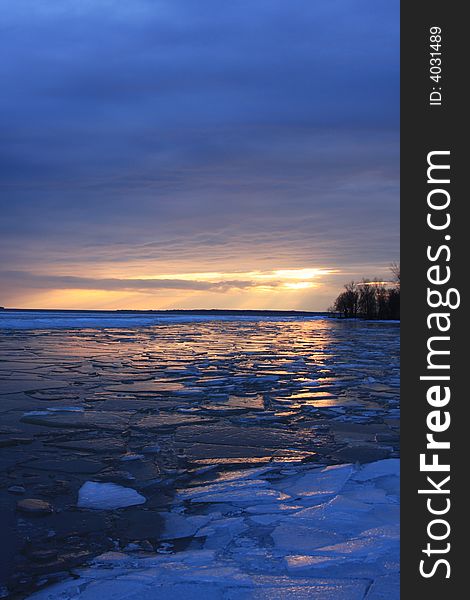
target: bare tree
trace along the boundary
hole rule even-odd
[[[389,308],[389,319],[400,320],[400,290],[399,286],[396,287],[389,290],[388,302]]]
[[[359,300],[358,304],[360,313],[362,317],[369,319],[375,318],[377,313],[376,290],[373,282],[367,279],[363,279],[359,285]]]
[[[346,318],[356,318],[358,311],[359,292],[355,282],[352,281],[344,286],[345,291],[338,296],[334,304],[334,309],[342,314]]]
[[[339,294],[329,312],[335,312],[346,318],[355,318],[359,317],[369,319],[400,319],[400,267],[398,263],[392,263],[390,267],[394,279],[393,283],[389,282],[384,282],[376,278],[372,280],[364,278],[361,282],[357,283],[352,281],[344,286],[344,291]]]
[[[376,306],[376,315],[378,319],[384,320],[389,318],[389,291],[382,282],[375,286]]]
[[[390,270],[398,287],[400,286],[400,263],[394,262],[390,264]]]

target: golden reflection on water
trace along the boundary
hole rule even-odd
[[[152,393],[209,394],[213,393],[239,395],[263,392],[267,402],[284,409],[299,410],[301,406],[322,407],[349,406],[371,402],[372,383],[367,379],[381,379],[391,371],[397,379],[399,342],[398,328],[324,319],[282,321],[218,321],[167,323],[149,327],[109,329],[55,330],[17,333],[18,338],[35,357],[36,362],[46,375],[63,372],[73,372],[97,381],[121,381],[119,390],[114,383],[113,393]],[[374,388],[374,402],[395,392],[386,381],[383,389]],[[96,390],[97,397],[103,397],[103,390]]]

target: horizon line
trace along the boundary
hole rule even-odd
[[[34,308],[6,307],[0,306],[0,311],[5,312],[70,312],[111,313],[176,313],[190,313],[194,314],[199,313],[267,313],[275,314],[284,313],[307,314],[329,314],[328,310],[319,311],[315,311],[292,309],[223,309],[215,308],[205,309],[201,308],[187,309],[176,308],[166,309],[83,309],[45,308]]]

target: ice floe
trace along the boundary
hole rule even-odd
[[[160,540],[171,539],[177,539],[187,537],[199,537],[206,534],[202,533],[198,533],[211,521],[211,517],[206,515],[201,515],[187,516],[177,513],[167,512],[160,514],[164,521],[164,529]]]
[[[146,498],[133,489],[122,486],[112,483],[103,483],[88,481],[79,488],[77,507],[96,510],[109,510],[128,507],[142,504],[146,502]]]
[[[122,599],[155,600],[168,597],[187,600],[200,596],[206,599],[235,600],[300,598],[318,600],[399,600],[399,520],[398,516],[399,460],[387,459],[361,466],[345,465],[322,467],[307,465],[288,467],[278,465],[235,471],[220,478],[215,469],[201,474],[207,480],[202,486],[196,474],[194,484],[178,490],[171,512],[160,513],[164,523],[162,539],[171,542],[183,538],[192,540],[186,551],[170,551],[157,555],[110,552],[100,556],[89,567],[75,570],[75,579],[58,583],[31,596],[31,600],[117,600]],[[96,484],[91,484],[91,497],[96,500]]]
[[[117,328],[79,330],[11,331],[0,340],[5,360],[0,366],[4,423],[0,429],[1,467],[9,472],[8,486],[21,486],[16,499],[6,485],[0,495],[8,502],[28,498],[49,500],[55,511],[38,520],[21,511],[14,544],[6,543],[7,563],[21,566],[10,570],[11,593],[20,595],[49,583],[110,547],[126,552],[129,563],[155,551],[165,559],[180,557],[182,548],[194,554],[187,561],[204,560],[205,550],[214,550],[216,568],[229,566],[252,578],[265,576],[264,587],[272,597],[294,594],[312,597],[321,577],[331,583],[320,586],[324,598],[341,593],[331,579],[349,578],[346,597],[351,598],[365,586],[378,597],[394,576],[358,555],[359,546],[365,548],[364,531],[373,546],[379,543],[372,531],[398,520],[397,463],[379,460],[399,456],[399,330],[396,325],[330,320],[275,322],[216,321],[159,323],[157,327]],[[147,503],[116,512],[77,509],[77,488],[88,480],[118,484],[147,498]],[[190,598],[200,590],[220,596],[218,584],[190,582]],[[78,535],[46,537],[49,520],[57,531]],[[244,592],[250,599],[261,593],[256,586]],[[350,540],[354,557],[341,551]],[[231,589],[223,592],[225,599],[236,593]]]
[[[311,504],[319,504],[332,497],[340,491],[351,475],[354,470],[354,466],[345,464],[347,465],[335,465],[324,468],[320,472],[314,471],[301,476],[298,480],[291,485],[287,485],[285,492],[290,496],[294,498],[301,498],[302,503]]]

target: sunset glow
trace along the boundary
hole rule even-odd
[[[341,272],[333,269],[311,268],[294,269],[276,269],[269,271],[225,272],[210,272],[147,274],[123,277],[116,270],[111,277],[96,276],[89,277],[55,274],[32,277],[29,286],[34,285],[40,287],[45,283],[52,288],[45,291],[39,289],[33,294],[28,290],[29,297],[21,302],[25,308],[40,306],[47,308],[102,308],[119,309],[131,306],[137,309],[147,309],[188,308],[196,305],[201,308],[211,308],[215,307],[230,308],[246,307],[279,309],[286,306],[294,309],[301,308],[305,300],[305,292],[315,290],[316,294],[331,295],[335,286],[332,281],[341,276]],[[26,273],[23,278],[28,279]]]
[[[1,179],[0,266],[0,306],[39,308],[155,309],[162,308],[258,308],[326,310],[346,282],[367,277],[387,278],[389,263],[397,259],[399,243],[398,29],[393,5],[382,3],[372,11],[365,5],[348,7],[340,20],[336,2],[233,3],[136,0],[132,2],[10,2],[2,13],[2,51],[9,59],[4,66],[0,109],[4,117]],[[380,26],[381,39],[365,35]]]

